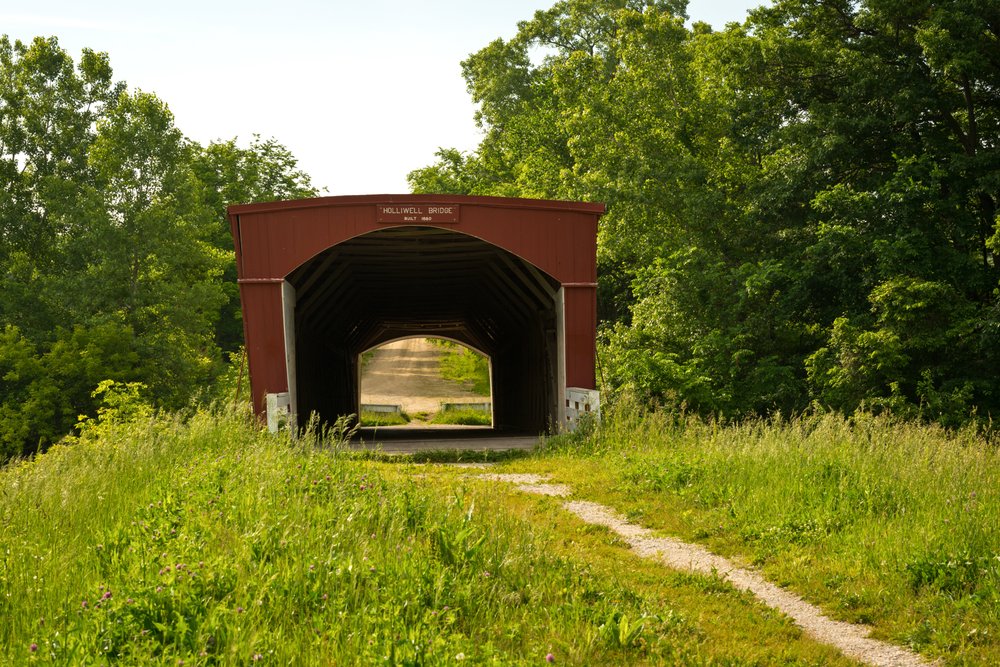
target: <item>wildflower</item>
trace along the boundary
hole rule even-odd
[[[84,610],[85,609],[88,607],[88,603],[87,600],[83,600],[81,604],[81,606]]]
[[[457,661],[461,661],[465,659],[465,657],[464,653],[460,652],[461,653],[456,654],[455,659]]]
[[[133,604],[134,602],[133,598],[130,598],[130,597],[126,599],[126,604]]]
[[[259,653],[255,653],[252,658],[254,661],[258,661],[262,659],[264,657]]]
[[[236,610],[237,613],[243,613],[244,610],[242,606],[238,606]]]
[[[161,590],[163,590],[161,586],[157,586],[155,590],[158,593],[163,591]]]
[[[545,657],[546,662],[550,663],[554,663],[555,661],[555,657],[550,651]]]
[[[36,643],[32,643],[29,648],[30,651],[32,652],[36,652],[38,648],[38,646]]]
[[[101,598],[102,600],[106,600],[112,597],[112,592],[109,590],[105,592]]]
[[[324,593],[322,596],[322,600],[324,600],[324,601],[328,599],[328,594]]]

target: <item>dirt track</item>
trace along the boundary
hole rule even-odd
[[[489,398],[478,395],[460,384],[442,379],[439,373],[439,362],[441,350],[422,338],[414,338],[394,342],[379,348],[362,373],[361,386],[361,404],[399,404],[406,413],[413,414],[419,412],[437,412],[441,402],[486,402]]]

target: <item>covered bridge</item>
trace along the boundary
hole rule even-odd
[[[595,358],[596,314],[596,232],[603,204],[556,201],[444,195],[370,195],[329,197],[234,206],[228,210],[235,246],[253,403],[259,416],[285,407],[299,423],[315,411],[324,421],[359,411],[360,355],[366,350],[400,338],[419,336],[448,337],[490,356],[495,430],[539,433],[569,423],[592,402],[596,407]]]

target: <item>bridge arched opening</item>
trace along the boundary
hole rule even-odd
[[[560,345],[562,308],[559,282],[522,258],[471,235],[435,227],[407,226],[379,229],[331,246],[303,263],[285,277],[283,289],[286,355],[289,365],[289,390],[294,411],[302,422],[311,412],[328,422],[343,414],[358,414],[361,403],[361,353],[395,339],[435,337],[453,340],[483,353],[492,360],[492,406],[494,428],[499,431],[539,433],[551,429],[559,413]]]
[[[457,341],[440,337],[411,337],[385,343],[362,353],[360,360],[360,405],[359,420],[362,426],[402,429],[410,432],[413,428],[446,426],[451,429],[464,426],[479,431],[492,427],[491,365],[489,356]]]

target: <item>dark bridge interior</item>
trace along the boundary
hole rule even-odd
[[[557,347],[555,297],[560,283],[517,256],[476,238],[442,229],[410,226],[385,229],[360,236],[327,249],[286,277],[296,291],[295,330],[297,403],[301,422],[314,411],[325,421],[358,411],[359,354],[372,347],[406,336],[444,336],[460,341],[492,357],[495,430],[545,432],[557,416]]]

